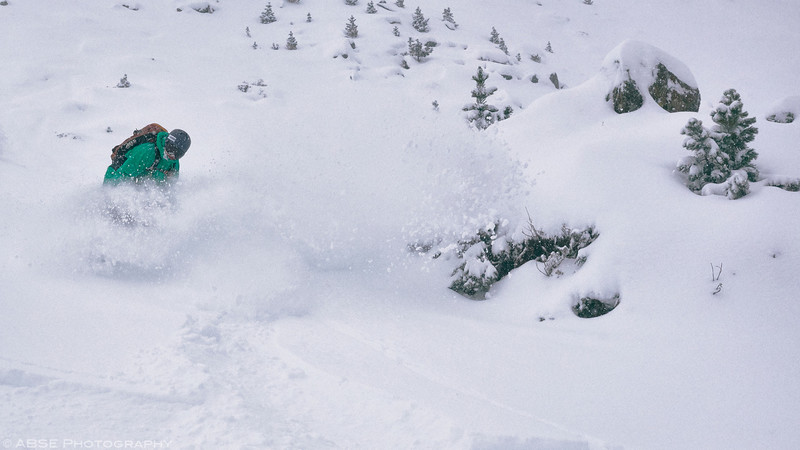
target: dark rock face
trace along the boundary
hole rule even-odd
[[[648,90],[652,98],[665,110],[671,113],[676,112],[688,111],[695,112],[699,110],[701,97],[699,89],[690,86],[681,80],[674,74],[668,70],[664,64],[659,63],[656,68],[657,72],[654,82],[649,86]]]
[[[575,315],[581,318],[595,318],[606,314],[615,309],[620,304],[620,295],[617,294],[610,298],[602,298],[584,297],[573,304],[572,308]]]
[[[690,70],[680,61],[661,50],[646,43],[635,41],[625,41],[612,50],[605,58],[601,73],[609,82],[606,97],[606,102],[611,102],[615,112],[621,114],[639,110],[648,100],[648,96],[667,112],[698,111],[700,106],[700,92]]]
[[[612,101],[614,110],[619,114],[635,111],[642,107],[644,100],[635,81],[628,79],[620,85],[616,86],[608,96],[607,95],[606,101]]]

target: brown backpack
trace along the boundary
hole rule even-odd
[[[168,131],[163,127],[156,123],[152,123],[142,128],[135,130],[132,136],[126,139],[120,144],[114,147],[112,150],[111,158],[112,162],[111,166],[116,170],[126,161],[127,157],[126,155],[129,150],[143,143],[155,143],[158,133]],[[156,149],[156,153],[159,157],[160,155]]]

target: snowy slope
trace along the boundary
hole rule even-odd
[[[684,153],[680,130],[692,116],[703,120],[726,88],[737,88],[761,132],[753,143],[763,176],[800,177],[800,125],[766,122],[778,104],[797,95],[799,12],[791,0],[751,3],[734,0],[651,2],[621,1],[477,1],[378,4],[378,14],[337,1],[272,2],[278,22],[260,24],[263,2],[218,0],[211,15],[194,11],[205,2],[144,0],[136,2],[9,2],[0,8],[2,76],[0,80],[0,377],[0,436],[4,448],[102,447],[237,448],[788,448],[800,447],[800,376],[796,269],[800,263],[800,194],[754,182],[751,194],[737,201],[693,195],[673,169]],[[594,225],[601,236],[585,250],[588,262],[560,277],[544,277],[533,263],[522,266],[494,286],[487,301],[471,301],[447,289],[455,262],[408,252],[408,244],[438,240],[445,244],[499,219],[523,225],[529,215],[545,230]],[[604,100],[608,87],[600,72],[607,53],[631,38],[657,47],[687,66],[703,95],[700,112],[668,114],[652,103],[633,113],[618,116]],[[171,194],[101,187],[110,149],[135,128],[154,121],[190,132],[194,146],[182,161],[181,182]],[[498,89],[489,102],[515,108],[512,117],[480,133],[467,125],[463,111],[480,64]],[[583,295],[621,296],[617,309],[597,319],[578,319],[570,306]],[[126,228],[110,222],[104,210],[113,203],[135,211],[142,225]],[[420,63],[404,55],[409,37],[439,43]],[[411,28],[411,15],[419,5],[432,27],[425,35]],[[492,27],[506,40],[508,56],[487,40]],[[352,14],[360,36],[349,41],[342,32]],[[449,6],[459,27],[450,31],[439,18]],[[296,52],[283,48],[290,30],[299,42]],[[547,79],[555,72],[566,89],[558,90]],[[132,87],[114,87],[125,73]]]

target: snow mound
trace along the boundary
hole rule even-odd
[[[614,110],[618,113],[632,112],[641,108],[649,95],[660,106],[668,112],[689,111],[698,111],[700,102],[700,93],[693,75],[685,64],[656,47],[639,41],[628,40],[621,43],[606,56],[600,73],[609,81],[606,101],[613,101]],[[645,86],[646,92],[642,91]]]
[[[800,96],[789,96],[777,102],[768,109],[766,120],[779,123],[792,123],[796,116],[800,115]]]

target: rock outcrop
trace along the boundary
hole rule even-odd
[[[642,107],[649,98],[656,102],[660,107],[669,112],[688,111],[698,112],[700,104],[700,92],[692,74],[684,64],[656,47],[638,41],[625,41],[609,53],[606,57],[601,71],[609,81],[609,88],[605,100],[611,103],[615,111],[620,114],[635,111]]]

